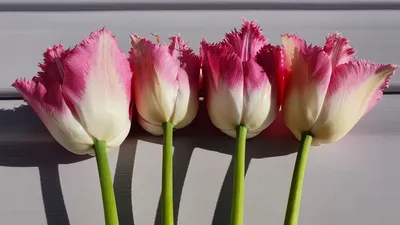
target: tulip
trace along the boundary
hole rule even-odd
[[[282,108],[285,123],[295,136],[302,142],[296,161],[285,221],[285,225],[296,225],[298,221],[303,180],[310,145],[318,145],[338,141],[350,131],[362,116],[366,114],[382,97],[384,88],[388,87],[389,81],[398,66],[393,65],[374,64],[366,60],[355,60],[355,51],[349,44],[349,40],[336,33],[327,38],[324,47],[308,45],[303,39],[295,35],[289,34],[282,36],[286,62],[286,69],[284,93]]]
[[[132,48],[130,54],[130,61],[133,74],[133,94],[138,114],[138,122],[145,130],[152,134],[164,136],[163,149],[162,198],[162,224],[170,225],[174,223],[173,207],[172,164],[172,136],[173,128],[177,129],[182,128],[190,124],[197,114],[199,101],[199,87],[200,59],[185,44],[182,38],[178,35],[170,38],[171,42],[169,45],[162,45],[159,43],[154,43],[136,35],[131,37]]]
[[[260,29],[255,22],[244,21],[240,31],[235,30],[227,34],[224,40],[216,44],[209,44],[204,39],[201,45],[201,52],[203,60],[202,72],[204,77],[205,99],[210,119],[214,125],[227,135],[236,138],[236,150],[234,158],[234,188],[231,219],[231,225],[238,225],[243,223],[244,179],[244,171],[246,138],[254,137],[269,126],[274,120],[279,109],[279,93],[283,64],[282,51],[279,46],[268,45]]]
[[[44,62],[39,65],[42,71],[31,80],[17,79],[13,85],[20,93],[26,102],[30,105],[40,118],[51,134],[64,148],[76,154],[90,154],[96,156],[98,167],[104,207],[106,225],[117,225],[118,221],[110,171],[106,152],[119,146],[127,136],[131,125],[130,105],[131,97],[131,73],[128,60],[123,52],[119,48],[115,39],[110,32],[104,29],[92,32],[89,36],[73,49],[64,50],[61,44],[48,48],[44,55]]]

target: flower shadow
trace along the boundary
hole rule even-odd
[[[0,166],[9,167],[37,167],[39,171],[42,197],[47,221],[47,225],[70,225],[70,223],[63,197],[59,173],[58,165],[63,164],[68,164],[77,162],[91,158],[87,156],[81,156],[75,155],[67,151],[51,138],[46,129],[43,125],[40,120],[28,106],[23,105],[13,110],[0,109],[0,120],[2,125],[0,128],[0,136],[2,140],[0,142]]]
[[[0,166],[9,167],[37,167],[39,171],[42,197],[46,215],[47,225],[70,225],[70,223],[63,197],[58,166],[61,164],[67,164],[79,162],[91,158],[90,156],[81,156],[70,153],[57,143],[53,139],[45,127],[37,116],[27,104],[11,110],[0,109],[0,119],[2,126],[0,126]],[[136,149],[131,149],[136,147],[137,139],[131,139],[121,145],[118,157],[117,162],[114,180],[114,185],[117,204],[121,225],[125,224],[134,225],[132,212],[131,193],[133,166]]]
[[[0,128],[0,166],[15,167],[35,167],[39,168],[43,201],[48,225],[69,225],[70,223],[64,201],[60,181],[58,165],[74,163],[85,160],[91,157],[75,155],[67,151],[54,141],[40,120],[28,106],[23,105],[13,110],[0,110],[0,120],[2,124]],[[201,101],[200,110],[197,117],[190,126],[175,132],[174,153],[174,200],[175,224],[177,224],[182,193],[191,158],[195,148],[200,148],[233,156],[235,141],[214,127],[208,117],[205,107]],[[120,147],[114,178],[114,186],[120,221],[121,225],[134,225],[132,201],[132,183],[137,141],[137,136],[141,140],[162,145],[162,137],[156,137],[148,134],[133,124],[133,129],[129,137]],[[246,164],[246,172],[252,158],[259,158],[274,157],[293,153],[297,151],[298,143],[283,124],[279,117],[268,129],[257,137],[247,141]],[[231,205],[233,174],[233,162],[231,161],[222,185],[214,214],[213,224],[228,224],[230,217],[230,208],[225,206]],[[161,224],[161,200],[160,198],[154,224]]]

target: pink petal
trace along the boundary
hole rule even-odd
[[[178,73],[178,69],[180,66],[181,61],[176,57],[172,57],[171,52],[172,52],[168,46],[153,43],[145,38],[141,38],[137,35],[133,35],[135,36],[131,36],[131,40],[132,48],[130,52],[130,59],[131,63],[132,71],[135,76],[139,76],[143,81],[147,81],[142,84],[146,84],[151,80],[155,79],[156,77],[147,75],[150,73],[153,74],[154,72],[162,74],[162,79],[172,84],[176,84]]]
[[[43,55],[44,59],[44,62],[40,63],[39,66],[43,71],[38,72],[38,77],[35,79],[39,79],[42,84],[46,87],[46,89],[50,87],[54,82],[61,84],[63,84],[64,74],[63,68],[63,64],[65,59],[70,53],[70,49],[64,50],[62,44],[52,46],[48,47],[46,51]]]
[[[231,48],[232,51],[235,52],[238,57],[243,61],[247,61],[255,58],[256,54],[267,42],[259,26],[253,21],[248,21],[244,20],[242,27],[240,31],[236,30],[236,29],[230,33],[227,34],[223,43]]]
[[[376,77],[376,79],[383,79],[381,84],[375,89],[376,93],[382,93],[383,89],[388,87],[388,84],[394,72],[397,68],[397,66],[388,64],[387,65],[381,64],[374,64],[366,60],[359,60],[355,61],[351,61],[347,63],[336,68],[333,72],[327,95],[327,97],[331,97],[339,92],[343,91],[346,93],[351,91],[355,88],[363,84],[367,80],[372,77]],[[371,99],[374,101],[377,99]]]
[[[266,74],[262,67],[253,60],[249,60],[251,61],[244,62],[242,63],[243,69],[243,74],[245,82],[244,83],[244,88],[247,93],[251,95],[252,91],[257,90],[259,87],[267,84],[270,85],[269,77]]]
[[[336,68],[333,73],[324,104],[323,109],[317,121],[311,131],[312,131],[316,139],[321,143],[330,143],[339,140],[352,129],[352,128],[365,113],[374,106],[382,96],[382,89],[386,87],[397,66],[391,65],[373,64],[363,59],[358,61],[351,61]]]
[[[18,79],[12,84],[19,92],[25,100],[37,114],[45,125],[53,137],[66,149],[76,154],[87,154],[91,149],[93,141],[69,110],[63,98],[61,90],[61,85],[55,81],[52,85],[48,84],[51,87],[47,91],[45,87],[37,78],[33,80]]]
[[[332,67],[334,68],[339,65],[346,63],[353,59],[353,57],[356,52],[349,44],[349,40],[348,39],[343,37],[338,33],[334,33],[326,38],[326,42],[324,47],[324,51],[331,57],[332,61]]]
[[[276,82],[271,85],[269,78],[264,71],[262,67],[253,60],[242,62],[243,66],[244,80],[243,103],[242,124],[248,128],[249,134],[247,138],[253,137],[259,133],[271,124],[275,118],[279,108],[278,92]]]
[[[243,111],[243,103],[244,79],[242,62],[238,56],[227,46],[222,44],[207,44],[204,39],[201,44],[201,53],[204,60],[202,69],[205,94],[205,99],[207,106],[209,116],[213,124],[218,128],[229,135],[231,135],[230,130],[234,131],[235,127],[240,124]]]
[[[139,115],[149,123],[160,125],[165,122],[170,120],[174,110],[176,97],[179,90],[179,82],[178,75],[180,68],[180,64],[170,53],[168,46],[159,44],[155,44],[148,40],[135,35],[131,37],[132,48],[130,52],[130,61],[133,74],[133,87],[135,102]]]
[[[327,95],[327,99],[335,95],[340,92],[349,93],[354,89],[358,87],[372,77],[376,77],[376,79],[382,79],[381,83],[375,90],[371,90],[373,94],[366,109],[366,113],[376,105],[378,101],[382,98],[383,94],[383,90],[389,87],[389,83],[392,76],[397,68],[397,65],[385,64],[374,64],[366,60],[360,60],[356,61],[351,61],[341,66],[334,70],[329,87]]]
[[[125,129],[130,122],[130,115],[131,111],[129,108],[131,101],[131,79],[132,75],[129,62],[126,56],[119,48],[115,38],[110,32],[104,28],[93,32],[70,52],[64,61],[64,77],[63,90],[64,96],[75,108],[80,122],[90,135],[99,140],[111,142],[117,139],[122,143],[121,132],[125,132]]]
[[[136,106],[139,116],[139,123],[144,129],[153,134],[159,133],[161,128],[161,124],[168,121],[172,122],[177,129],[186,126],[193,120],[197,113],[198,106],[200,63],[200,58],[194,54],[192,50],[188,48],[181,37],[178,35],[170,38],[172,43],[168,46],[159,44],[155,44],[138,36],[131,36],[132,40],[132,49],[130,53],[131,66],[134,74],[133,79],[134,93]]]
[[[293,61],[297,60],[298,56],[300,53],[304,53],[307,48],[307,44],[305,40],[299,36],[292,34],[287,34],[280,36],[282,37],[284,53],[285,64],[285,68],[286,72],[290,72],[293,68],[292,63],[293,65]]]
[[[395,71],[398,67],[397,65],[393,65],[389,64],[390,65],[380,65],[379,69],[377,69],[376,74],[384,73],[386,71],[392,71],[385,79],[385,80],[372,97],[366,110],[365,114],[369,112],[382,98],[384,89],[388,88],[389,86],[389,84],[393,74],[395,73]]]
[[[191,49],[185,44],[183,39],[178,35],[170,37],[171,43],[168,48],[169,52],[172,56],[177,62],[180,66],[186,72],[189,79],[190,88],[193,90],[199,90],[200,74],[200,70],[201,64],[200,57],[195,54],[192,49]]]
[[[301,91],[310,90],[309,86],[313,89],[318,88],[318,91],[324,96],[328,87],[332,70],[332,66],[328,63],[329,57],[320,46],[306,46],[306,42],[302,39],[296,36],[284,36],[283,48],[285,53],[286,72],[284,80],[285,80],[285,92],[291,92],[293,88],[297,90],[303,90]]]
[[[229,47],[220,43],[218,44],[208,44],[204,39],[201,43],[201,47],[202,57],[204,58],[202,71],[205,84],[207,89],[208,88],[218,89],[221,81],[224,85],[231,89],[243,88],[244,81],[243,72],[243,67],[240,59],[237,55],[233,53]]]
[[[34,110],[37,114],[43,121],[48,113],[54,114],[55,116],[59,116],[69,109],[66,106],[62,94],[61,90],[61,86],[58,82],[49,83],[50,80],[46,80],[48,83],[49,90],[46,90],[46,88],[36,76],[33,80],[26,80],[25,78],[21,79],[17,79],[12,85],[15,89],[16,88],[23,98]]]
[[[264,71],[268,77],[273,89],[272,92],[278,94],[279,106],[283,102],[284,84],[285,66],[284,53],[280,46],[274,46],[270,44],[265,46],[258,52],[256,60],[259,65],[261,65]]]
[[[330,79],[332,69],[329,56],[319,47],[307,47],[302,53],[298,48],[292,49],[295,46],[284,42],[284,50],[292,53],[290,65],[287,69],[288,73],[285,79],[284,95],[282,108],[285,121],[289,128],[297,138],[300,138],[302,132],[310,129],[317,119],[323,105]]]
[[[124,52],[120,50],[114,36],[112,36],[111,32],[103,28],[103,29],[94,31],[78,45],[74,48],[65,60],[65,66],[64,64],[65,73],[63,89],[66,95],[73,102],[79,102],[85,94],[87,83],[91,76],[98,76],[100,71],[104,71],[112,72],[112,74],[106,74],[106,76],[117,75],[122,88],[126,95],[126,101],[130,103],[131,93],[131,77],[132,75],[129,67],[129,63]],[[101,46],[106,44],[109,46]],[[100,52],[104,50],[107,52]]]
[[[163,134],[163,129],[162,125],[157,124],[152,124],[147,121],[144,119],[139,115],[138,116],[138,124],[146,131],[152,134],[152,135],[159,136]]]

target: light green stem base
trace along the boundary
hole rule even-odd
[[[173,154],[172,150],[173,142],[173,124],[169,122],[163,123],[163,148],[162,171],[162,225],[174,225],[173,199]]]
[[[298,223],[299,214],[301,202],[302,193],[304,178],[306,167],[309,151],[313,137],[311,133],[307,132],[302,133],[301,144],[297,156],[292,179],[287,207],[284,225],[297,225]]]
[[[245,171],[245,158],[246,142],[247,128],[244,126],[238,126],[236,133],[236,151],[234,157],[234,174],[233,195],[232,199],[231,220],[231,225],[243,225],[244,203],[244,193]]]
[[[103,202],[105,221],[105,225],[118,225],[119,223],[117,210],[114,192],[112,180],[108,160],[108,156],[106,150],[106,141],[95,141],[94,146],[99,175],[100,182]]]

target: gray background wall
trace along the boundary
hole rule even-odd
[[[219,41],[228,30],[240,26],[241,18],[257,21],[273,44],[280,44],[280,33],[293,32],[316,44],[323,44],[327,34],[338,30],[351,39],[351,45],[357,49],[359,58],[366,58],[379,63],[400,63],[400,22],[400,1],[354,0],[350,3],[344,0],[293,0],[279,1],[259,0],[248,3],[237,0],[215,2],[210,0],[196,1],[126,1],[92,0],[82,1],[18,0],[10,1],[0,0],[0,69],[0,161],[0,224],[25,225],[95,225],[104,223],[95,160],[70,154],[55,143],[35,114],[20,100],[9,100],[17,96],[9,85],[18,77],[33,77],[37,70],[37,65],[46,46],[61,42],[67,46],[75,45],[92,30],[105,26],[115,34],[122,50],[129,51],[129,33],[136,33],[152,39],[150,32],[159,34],[164,42],[168,36],[179,32],[197,50],[204,35],[210,41]],[[400,136],[399,99],[400,76],[395,76],[388,94],[345,138],[334,144],[312,148],[306,174],[300,221],[300,225],[397,225],[399,220],[400,181],[398,177]],[[233,140],[223,135],[210,124],[204,112],[200,112],[199,118],[189,127],[175,134],[175,202],[178,225],[229,225],[231,189]],[[298,145],[279,120],[260,136],[248,142],[248,151],[245,200],[245,225],[282,224],[296,152]],[[120,148],[110,153],[110,158],[121,221],[121,225],[159,225],[159,203],[161,179],[161,138],[151,136],[136,128]]]

